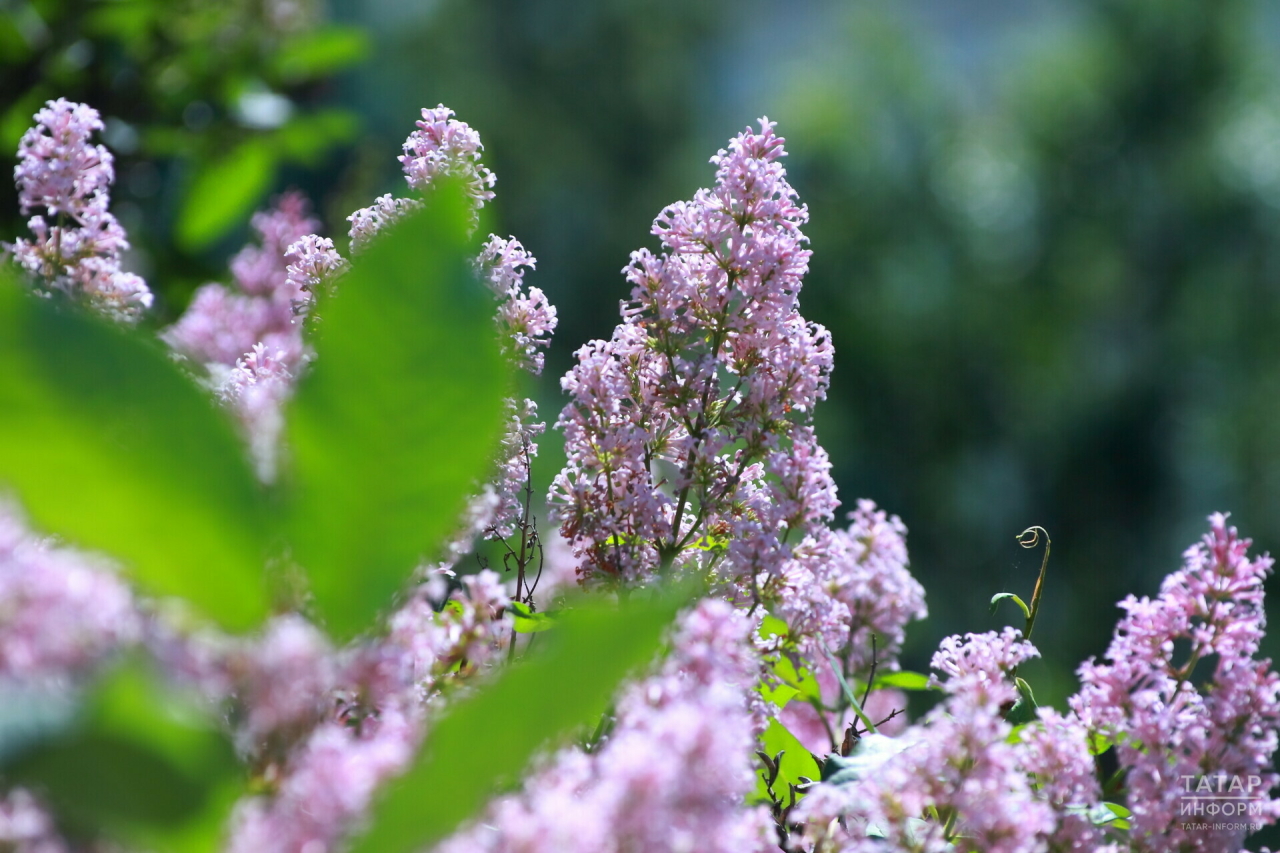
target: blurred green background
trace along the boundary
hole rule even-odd
[[[1280,125],[1279,8],[1237,0],[975,0],[966,4],[648,0],[354,0],[324,8],[311,1],[7,0],[0,4],[0,141],[8,152],[46,96],[85,100],[102,110],[119,166],[114,208],[136,242],[131,262],[159,294],[156,325],[172,320],[201,281],[225,277],[226,258],[245,240],[248,211],[289,186],[308,191],[334,237],[346,234],[345,214],[401,186],[396,156],[421,107],[444,102],[483,135],[487,164],[499,175],[493,230],[516,235],[540,260],[529,282],[545,289],[562,317],[538,397],[551,420],[562,405],[557,381],[585,340],[609,335],[626,288],[619,272],[662,207],[711,182],[710,155],[749,122],[767,114],[788,140],[790,177],[810,208],[813,261],[801,302],[806,316],[831,328],[838,353],[831,397],[817,417],[844,501],[869,496],[908,523],[914,570],[927,588],[931,620],[910,632],[905,664],[922,670],[941,636],[1012,622],[1013,609],[992,617],[987,601],[1001,589],[1029,596],[1041,554],[1018,549],[1014,534],[1037,523],[1053,535],[1053,560],[1036,638],[1048,660],[1027,669],[1041,699],[1058,703],[1073,690],[1076,663],[1104,650],[1124,594],[1153,594],[1214,510],[1225,510],[1261,550],[1280,551]],[[25,234],[11,185],[0,188],[0,235]],[[554,434],[545,440],[538,474],[545,485],[560,463]]]

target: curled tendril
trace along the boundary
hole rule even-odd
[[[1038,526],[1031,526],[1017,536],[1017,540],[1022,547],[1030,549],[1036,547],[1039,543],[1040,537],[1043,535],[1048,544],[1049,538],[1047,531],[1042,527]]]
[[[1046,530],[1039,526],[1031,526],[1015,537],[1021,546],[1028,549],[1035,548],[1039,543],[1042,535],[1045,543],[1045,548],[1039,575],[1034,588],[1024,634],[1024,639],[1029,640],[1034,626],[1040,604],[1050,551],[1051,540]]]

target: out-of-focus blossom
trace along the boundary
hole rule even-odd
[[[13,853],[68,853],[70,847],[58,833],[51,817],[27,790],[15,789],[0,796],[0,848]]]
[[[32,534],[16,509],[8,502],[0,502],[0,676],[25,680],[41,678],[59,680],[68,675],[83,674],[107,656],[140,639],[141,620],[130,592],[106,561],[61,546]]]
[[[292,396],[294,376],[288,366],[290,359],[284,351],[268,352],[264,344],[258,343],[227,372],[217,391],[219,397],[237,417],[249,439],[251,455],[261,479],[269,483],[275,477],[280,437],[284,427],[283,405]]]
[[[283,352],[293,369],[305,355],[300,325],[294,307],[306,296],[289,277],[286,255],[292,244],[315,231],[320,223],[309,215],[306,199],[298,193],[287,193],[278,198],[271,209],[256,213],[250,221],[258,239],[241,249],[231,260],[232,288],[211,282],[198,289],[183,316],[161,336],[176,350],[199,364],[233,366],[261,343],[271,353]]]

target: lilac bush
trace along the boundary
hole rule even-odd
[[[532,400],[508,396],[504,430],[485,481],[476,483],[451,536],[423,559],[377,629],[344,644],[331,639],[298,595],[250,635],[232,635],[133,589],[110,562],[31,532],[16,504],[0,503],[0,682],[82,687],[115,657],[140,654],[199,697],[234,746],[244,781],[211,843],[226,850],[320,853],[357,844],[388,784],[407,773],[441,721],[512,668],[537,659],[574,606],[570,590],[626,608],[684,582],[698,589],[648,668],[625,682],[593,725],[543,745],[530,767],[434,849],[504,851],[1044,851],[1238,851],[1253,828],[1275,822],[1280,679],[1258,654],[1265,627],[1262,584],[1273,566],[1217,514],[1155,599],[1129,597],[1106,657],[1080,666],[1080,689],[1064,710],[1038,706],[1018,666],[1041,653],[1017,628],[944,638],[927,675],[902,671],[897,659],[908,623],[927,617],[924,590],[910,572],[904,522],[865,499],[834,529],[839,502],[812,413],[825,394],[834,356],[827,332],[800,314],[808,213],[786,178],[784,141],[765,118],[712,157],[716,184],[662,210],[652,225],[662,251],[636,250],[623,272],[632,289],[611,338],[584,344],[561,384],[570,399],[557,420],[568,454],[545,502],[559,530],[540,533],[530,471],[545,427]],[[350,216],[348,261],[294,193],[253,217],[254,242],[231,259],[231,285],[207,283],[160,339],[237,422],[259,479],[272,485],[288,474],[287,404],[324,354],[310,328],[360,258],[428,204],[437,185],[459,182],[471,231],[495,193],[478,134],[444,106],[424,110],[399,159],[412,197],[383,196]],[[93,108],[56,100],[43,109],[21,144],[15,176],[34,237],[5,246],[38,294],[65,297],[114,320],[135,321],[151,303],[145,282],[120,268],[126,235],[107,211],[112,157],[89,137],[103,125]],[[490,234],[470,261],[478,285],[489,292],[504,357],[514,369],[538,375],[557,315],[544,292],[524,281],[537,262],[517,239]],[[10,784],[0,800],[0,850],[65,851],[86,843],[41,802],[46,792]],[[462,571],[477,538],[497,543],[506,573]],[[932,690],[940,701],[917,720],[906,717],[906,691]]]

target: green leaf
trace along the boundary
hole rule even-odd
[[[773,787],[775,794],[784,800],[788,800],[789,784],[801,785],[804,781],[801,777],[812,781],[820,778],[821,771],[815,759],[794,734],[775,718],[771,718],[766,729],[761,738],[761,750],[771,756],[775,756],[781,752],[782,756],[779,765],[779,773]],[[760,800],[768,800],[763,780],[759,778],[754,798]]]
[[[931,689],[929,683],[929,676],[916,672],[904,670],[900,671],[877,674],[872,689],[893,688],[910,691],[921,691]]]
[[[547,613],[533,611],[528,605],[521,602],[513,602],[507,609],[513,614],[514,630],[519,633],[536,633],[549,630],[556,626],[556,619]]]
[[[1090,753],[1094,756],[1101,755],[1111,748],[1115,740],[1102,732],[1096,731],[1091,731],[1088,736],[1088,742]]]
[[[1104,802],[1103,805],[1117,817],[1124,818],[1130,817],[1133,813],[1128,808],[1120,804],[1111,802]]]
[[[1085,818],[1095,825],[1124,830],[1130,829],[1127,818],[1132,814],[1127,808],[1119,804],[1110,802],[1103,802],[1091,806],[1079,805],[1068,805],[1065,810],[1069,813],[1076,814]]]
[[[485,802],[500,781],[515,779],[538,749],[567,731],[598,721],[622,678],[653,659],[663,635],[679,608],[692,598],[688,587],[670,590],[648,601],[633,599],[620,609],[592,603],[565,612],[557,627],[526,660],[505,670],[494,684],[456,703],[431,730],[421,755],[407,774],[392,784],[374,808],[370,831],[356,842],[351,853],[394,853],[422,849],[451,832]]]
[[[105,834],[130,845],[186,853],[216,851],[227,814],[240,792],[240,770],[230,744],[213,730],[192,703],[159,688],[142,668],[126,665],[106,679],[93,696],[81,720],[66,734],[30,745],[7,760],[4,772],[7,779],[41,792],[74,833],[85,835]]]
[[[426,210],[400,222],[358,258],[353,268],[338,281],[335,295],[317,305],[318,357],[300,386],[287,415],[295,478],[289,521],[296,555],[310,575],[316,607],[334,633],[347,638],[360,631],[391,599],[422,559],[435,556],[444,538],[456,528],[467,497],[489,471],[501,429],[508,374],[497,344],[492,297],[472,275],[466,230],[469,215],[457,186],[437,190]]]
[[[991,600],[991,612],[994,614],[998,608],[1000,602],[1004,600],[1009,600],[1016,604],[1021,610],[1026,619],[1030,619],[1030,610],[1026,603],[1017,595],[1012,593],[1004,592],[993,596]]]
[[[762,638],[767,638],[773,636],[780,636],[785,637],[789,635],[789,628],[783,620],[770,614],[766,614],[763,619],[759,629],[759,633]]]
[[[151,593],[182,596],[230,629],[248,629],[266,616],[269,598],[262,570],[265,536],[263,496],[226,414],[174,364],[157,343],[50,300],[32,297],[0,270],[0,488],[13,487],[36,528],[61,535],[77,545],[105,552],[123,561],[130,574]]]
[[[276,159],[271,147],[263,140],[254,138],[243,142],[221,159],[203,167],[197,175],[185,197],[177,220],[176,232],[179,242],[188,249],[203,249],[243,222],[269,189],[275,175]]]
[[[797,669],[791,659],[786,654],[780,654],[776,660],[771,665],[772,671],[781,681],[797,690],[798,694],[807,701],[821,701],[821,688],[815,676],[806,668]]]
[[[1037,719],[1037,705],[1031,687],[1024,679],[1017,677],[1015,681],[1019,697],[1014,703],[1004,714],[1006,720],[1015,725],[1029,723]]]
[[[727,536],[719,536],[705,535],[693,541],[691,546],[704,551],[710,551],[719,552],[727,550],[729,541]]]
[[[294,37],[284,43],[273,57],[272,66],[274,73],[287,82],[294,83],[327,75],[362,61],[369,53],[371,42],[367,32],[349,27],[330,26],[309,31]]]
[[[758,691],[765,701],[774,704],[779,710],[783,708],[800,693],[797,689],[785,683],[771,687],[761,682],[758,686]]]

